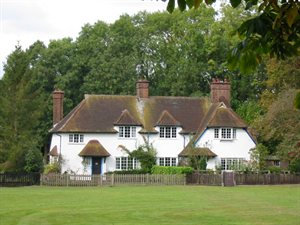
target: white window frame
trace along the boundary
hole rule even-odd
[[[221,158],[221,170],[231,170],[236,169],[238,170],[242,168],[240,167],[244,164],[245,158]]]
[[[236,139],[237,135],[237,130],[236,128],[232,128],[223,127],[219,128],[214,128],[214,139],[227,140],[232,140]]]
[[[80,144],[84,143],[84,136],[83,134],[73,133],[74,134],[69,134],[69,143],[76,144]]]
[[[136,126],[120,126],[119,129],[119,138],[136,138]]]
[[[159,137],[163,139],[173,139],[177,138],[177,127],[175,126],[160,126],[159,129]]]
[[[159,157],[157,160],[158,165],[161,166],[177,166],[177,158],[175,157]]]
[[[116,165],[115,163],[116,167],[115,166],[116,170],[128,170],[137,169],[139,167],[138,160],[134,158],[128,157],[116,157]]]

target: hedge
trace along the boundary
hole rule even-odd
[[[184,167],[166,166],[158,166],[156,165],[152,167],[151,172],[153,174],[190,174],[194,172],[194,169],[191,167]]]

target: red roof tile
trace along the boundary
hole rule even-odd
[[[115,125],[132,125],[139,126],[142,124],[139,122],[137,122],[129,112],[127,109],[125,109],[117,120],[114,124]]]

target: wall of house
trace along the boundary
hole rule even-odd
[[[249,154],[250,149],[256,147],[254,142],[249,135],[244,129],[236,129],[236,138],[231,140],[222,140],[214,138],[214,128],[210,128],[205,130],[201,137],[200,137],[196,143],[196,147],[207,147],[218,156],[211,159],[207,161],[207,169],[215,169],[215,167],[221,163],[221,158],[242,158],[249,162],[250,158],[250,152]]]
[[[89,165],[84,166],[82,162],[83,158],[78,155],[89,141],[95,139],[99,141],[105,149],[109,152],[111,156],[106,158],[105,163],[103,159],[102,169],[102,173],[115,170],[116,162],[116,157],[126,157],[129,155],[119,146],[123,146],[128,149],[131,150],[137,149],[138,146],[145,144],[144,139],[148,141],[156,149],[157,153],[157,157],[173,157],[178,158],[178,154],[182,151],[185,146],[189,141],[189,135],[183,135],[179,134],[182,128],[177,128],[177,137],[168,139],[160,138],[158,134],[145,134],[143,139],[142,135],[138,133],[141,129],[141,127],[137,127],[137,137],[135,138],[122,138],[118,137],[118,133],[110,134],[106,134],[84,133],[84,143],[69,143],[69,134],[53,134],[50,149],[52,149],[56,144],[58,151],[62,156],[63,162],[62,168],[62,172],[73,172],[79,174],[91,174],[91,160]],[[114,128],[118,131],[118,126]]]

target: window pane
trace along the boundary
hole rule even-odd
[[[176,158],[172,158],[172,166],[176,166]]]
[[[80,136],[80,142],[84,142],[84,137],[81,133]]]
[[[133,169],[133,158],[128,158],[128,169],[127,167],[128,170]]]
[[[160,166],[164,166],[164,158],[159,158],[159,164]]]
[[[176,138],[176,127],[172,127],[172,138]]]
[[[131,127],[131,137],[136,137],[136,127]]]
[[[78,143],[79,141],[79,135],[78,134],[74,134],[74,143]]]
[[[73,142],[73,134],[69,134],[69,142]]]
[[[214,138],[218,139],[219,137],[219,129],[215,128],[217,129],[214,129]]]
[[[165,133],[164,135],[165,131],[165,128],[164,127],[160,127],[160,138],[164,138],[165,137]]]
[[[226,130],[227,129],[223,128],[221,130],[221,138],[224,139],[226,138]]]
[[[170,159],[171,158],[167,157],[165,159],[165,166],[170,166]]]
[[[130,136],[130,127],[126,126],[125,128],[125,132],[123,133],[125,133],[124,137],[129,138]]]
[[[231,139],[231,129],[226,129],[227,131],[226,139],[227,137],[227,139]]]
[[[119,137],[123,137],[124,127],[119,127]]]
[[[120,158],[116,158],[116,169],[120,169]]]
[[[165,136],[166,138],[170,138],[171,136],[171,127],[165,127]]]
[[[226,160],[222,158],[221,161],[221,169],[224,170],[225,170],[225,165],[226,167],[225,161]]]
[[[236,136],[236,129],[233,129],[233,137],[235,140]]]
[[[126,170],[127,166],[126,167],[127,163],[127,157],[121,157],[121,168],[122,170]]]

